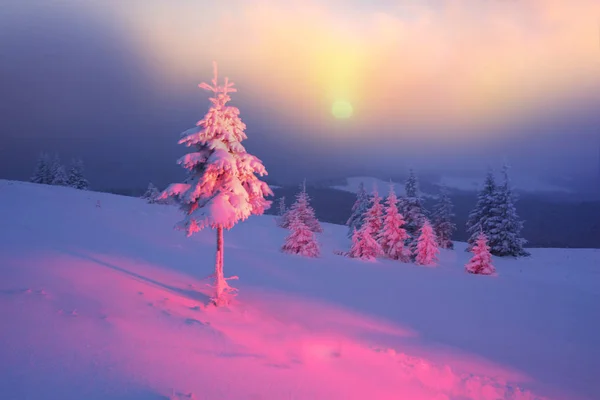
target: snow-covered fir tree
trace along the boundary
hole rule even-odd
[[[385,206],[385,215],[383,219],[383,226],[379,236],[379,242],[382,248],[383,254],[392,259],[397,260],[407,261],[410,255],[407,251],[405,244],[408,235],[403,227],[405,223],[403,216],[399,212],[397,206],[397,197],[393,185],[390,185],[390,189]]]
[[[354,229],[358,230],[361,228],[364,221],[365,215],[369,207],[370,200],[368,195],[364,187],[363,182],[360,182],[357,194],[357,199],[354,204],[352,208],[352,213],[346,224],[349,228],[348,233],[348,238],[353,236]]]
[[[515,204],[515,197],[513,193],[508,175],[509,166],[503,165],[502,174],[504,179],[502,184],[496,188],[494,198],[494,204],[491,210],[487,225],[488,244],[493,255],[500,256],[511,256],[516,257],[530,255],[523,248],[526,241],[521,235],[521,231],[523,227],[523,222],[519,217],[516,211]]]
[[[46,153],[41,153],[38,159],[35,171],[33,175],[29,180],[34,183],[45,184],[52,184],[51,164],[49,155]]]
[[[56,154],[52,162],[51,167],[52,185],[63,186],[68,186],[68,179],[66,171],[64,165],[60,162],[60,157]]]
[[[425,220],[421,229],[415,249],[415,260],[416,264],[426,266],[432,266],[436,264],[439,250],[434,231],[429,221]]]
[[[489,247],[487,243],[487,236],[482,232],[480,232],[474,244],[471,249],[473,256],[465,266],[466,271],[473,274],[491,275],[495,273],[495,269],[493,265]]]
[[[369,224],[365,223],[359,230],[354,230],[352,238],[352,244],[348,256],[352,258],[356,258],[370,261],[374,260],[382,254],[382,250],[380,245],[374,237]]]
[[[492,215],[492,211],[495,207],[497,198],[496,197],[497,188],[493,172],[490,168],[488,171],[482,188],[478,194],[476,206],[469,215],[467,223],[467,232],[470,236],[468,240],[468,251],[475,242],[482,231],[487,236],[489,233],[489,220]]]
[[[285,218],[286,217],[287,209],[285,202],[285,197],[283,196],[279,198],[278,203],[278,208],[277,212],[276,223],[278,227],[283,227]]]
[[[320,253],[319,245],[317,241],[315,233],[307,226],[304,223],[298,214],[294,214],[289,225],[290,234],[286,237],[285,242],[282,248],[283,253],[296,254],[307,257],[318,257]]]
[[[146,191],[141,197],[142,199],[146,200],[149,204],[153,204],[158,202],[159,197],[161,197],[161,193],[155,185],[151,182],[150,182]]]
[[[426,218],[424,209],[422,196],[420,192],[418,179],[412,168],[405,183],[405,196],[402,196],[400,200],[400,210],[406,222],[405,228],[410,237],[409,241],[414,247],[414,242],[418,236],[421,228]]]
[[[284,215],[282,219],[282,228],[289,228],[292,219],[297,215],[304,224],[312,231],[318,233],[323,231],[318,219],[316,218],[314,209],[310,206],[310,198],[306,191],[306,185],[304,181],[300,187],[300,191],[296,196],[296,201]]]
[[[381,198],[378,193],[377,187],[375,184],[373,188],[373,193],[371,197],[369,207],[365,214],[363,225],[368,225],[368,230],[376,241],[377,241],[383,226],[383,205],[381,201]]]
[[[453,212],[453,205],[448,193],[448,189],[443,185],[440,189],[440,194],[438,200],[433,209],[432,216],[433,227],[436,235],[439,247],[446,249],[453,249],[452,235],[456,229],[456,226],[453,221],[455,215]]]
[[[216,228],[217,246],[214,279],[215,293],[212,300],[215,305],[226,305],[237,290],[229,286],[227,280],[236,278],[225,278],[223,271],[223,230],[232,228],[236,223],[253,215],[261,215],[272,203],[264,198],[274,194],[266,183],[258,179],[257,174],[261,176],[268,173],[259,158],[247,153],[241,142],[247,137],[244,131],[246,127],[240,118],[238,108],[226,105],[231,99],[229,94],[237,91],[226,77],[223,84],[219,83],[216,62],[212,84],[202,83],[199,88],[212,92],[211,105],[206,115],[193,128],[182,133],[179,143],[191,147],[193,151],[179,159],[178,163],[189,171],[189,175],[184,183],[171,184],[162,194],[160,198],[176,197],[186,217],[176,225],[189,236],[207,227]]]
[[[83,190],[89,190],[89,184],[88,180],[84,176],[84,172],[83,162],[80,158],[76,158],[72,160],[68,175],[67,182],[68,186],[78,189]]]

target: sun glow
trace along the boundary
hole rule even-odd
[[[337,100],[332,104],[331,111],[333,116],[337,119],[346,119],[351,117],[353,113],[353,108],[351,104],[347,101],[343,100]]]
[[[451,128],[466,135],[470,132],[481,134],[502,121],[511,121],[545,111],[552,102],[563,102],[570,93],[584,96],[598,92],[600,77],[598,66],[597,18],[600,8],[599,0],[531,0],[527,2],[483,2],[475,0],[439,2],[444,8],[430,2],[414,2],[403,8],[373,6],[359,11],[349,7],[340,14],[340,0],[292,0],[285,2],[270,0],[247,2],[235,0],[236,7],[212,4],[208,11],[196,3],[187,3],[185,10],[160,1],[149,1],[142,11],[133,5],[114,8],[114,15],[132,34],[165,86],[189,85],[208,72],[211,60],[217,60],[247,95],[269,93],[268,99],[259,100],[277,108],[279,114],[296,118],[298,123],[319,125],[321,115],[331,119],[352,119],[356,126],[375,122],[390,131],[399,132],[401,127],[420,128],[424,131],[441,132]],[[202,43],[203,51],[198,51],[198,43]],[[323,112],[330,109],[332,117]]]

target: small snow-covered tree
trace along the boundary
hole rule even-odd
[[[290,234],[288,235],[282,248],[283,253],[296,254],[308,257],[318,257],[320,253],[319,245],[316,239],[315,233],[307,226],[304,223],[298,214],[294,214],[289,225]]]
[[[285,202],[285,197],[283,196],[279,198],[278,203],[278,209],[277,213],[276,222],[277,226],[282,227],[284,224],[284,220],[287,212],[287,208]]]
[[[414,171],[411,169],[408,177],[405,183],[405,196],[401,197],[400,202],[400,210],[406,222],[405,228],[408,234],[410,235],[409,242],[413,242],[415,241],[426,218],[424,209],[422,196],[420,192],[418,179]]]
[[[489,247],[487,243],[487,236],[482,232],[480,232],[474,244],[471,249],[473,256],[469,262],[465,266],[466,271],[473,274],[491,275],[495,273],[495,269],[493,265]]]
[[[38,159],[36,167],[34,174],[30,179],[31,182],[41,184],[52,184],[51,169],[51,165],[49,155],[46,153],[41,153]]]
[[[432,219],[434,231],[440,248],[449,249],[453,249],[452,234],[456,230],[456,226],[453,221],[454,216],[453,209],[453,205],[448,193],[448,189],[444,186],[440,188],[440,194],[437,202],[434,207],[432,214]]]
[[[438,245],[436,240],[435,233],[430,223],[426,220],[421,228],[416,247],[415,258],[416,265],[433,266],[437,261],[437,255],[439,252]]]
[[[51,167],[52,185],[63,186],[68,186],[68,180],[65,168],[60,161],[60,157],[56,154],[52,162]]]
[[[306,191],[306,185],[304,181],[300,187],[300,191],[296,196],[296,200],[295,202],[282,218],[282,228],[289,228],[292,219],[297,215],[304,224],[312,231],[318,233],[323,231],[318,219],[316,218],[314,209],[310,206],[310,198]]]
[[[406,261],[410,257],[405,246],[405,242],[408,237],[408,235],[403,227],[405,223],[403,217],[399,212],[397,206],[397,197],[393,185],[390,185],[390,190],[386,200],[385,215],[383,221],[383,226],[379,236],[379,242],[382,248],[383,254],[392,259]]]
[[[352,245],[348,253],[348,257],[371,261],[374,260],[382,254],[382,250],[380,244],[375,239],[370,229],[370,225],[365,223],[359,230],[354,230],[352,238]]]
[[[150,182],[146,191],[141,197],[142,199],[146,200],[149,204],[153,204],[156,203],[161,195],[161,193],[157,188],[152,182]]]
[[[369,197],[364,187],[363,182],[360,182],[357,194],[357,199],[354,204],[352,208],[352,213],[346,224],[349,228],[348,233],[348,237],[352,237],[355,227],[358,231],[364,222],[365,215],[369,207]]]
[[[216,63],[214,63],[214,77],[211,84],[203,83],[198,86],[212,93],[211,105],[206,115],[197,123],[196,127],[184,132],[178,143],[191,147],[194,151],[179,159],[178,163],[188,170],[189,175],[185,182],[172,184],[161,194],[161,198],[176,197],[185,216],[177,226],[190,236],[206,227],[216,228],[217,238],[217,246],[214,279],[215,293],[212,300],[215,305],[226,305],[237,290],[228,285],[227,280],[235,278],[225,278],[223,271],[223,230],[232,228],[236,223],[253,215],[261,215],[272,203],[264,198],[274,194],[266,183],[258,179],[257,174],[261,176],[268,173],[259,158],[247,153],[241,142],[247,137],[244,131],[246,127],[240,118],[238,108],[226,105],[231,99],[229,94],[235,92],[234,84],[225,78],[223,85],[219,83]]]
[[[368,225],[368,230],[375,240],[377,241],[383,226],[383,205],[381,202],[381,198],[378,193],[377,187],[375,184],[373,188],[373,193],[370,200],[370,205],[366,212],[363,225]]]
[[[502,172],[504,179],[503,183],[495,189],[494,202],[487,224],[488,238],[488,244],[493,255],[500,256],[511,256],[516,257],[530,255],[523,247],[526,241],[521,235],[521,231],[523,227],[523,222],[519,217],[516,211],[515,202],[515,197],[512,191],[508,174],[509,165],[504,165]]]
[[[68,175],[67,182],[68,186],[78,189],[83,190],[89,190],[89,183],[84,176],[83,171],[83,162],[80,158],[76,158],[72,160]]]
[[[469,215],[467,223],[467,232],[470,236],[468,240],[468,251],[475,242],[482,231],[487,236],[489,233],[489,220],[492,215],[492,211],[497,203],[496,194],[497,188],[493,172],[490,168],[488,171],[482,189],[479,191],[476,205]]]

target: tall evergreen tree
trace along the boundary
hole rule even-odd
[[[88,190],[89,186],[89,182],[87,180],[84,176],[83,162],[80,158],[76,158],[72,160],[72,162],[69,171],[67,181],[68,186],[78,189],[83,190]]]
[[[313,232],[319,233],[323,231],[318,219],[316,218],[314,209],[310,206],[310,198],[306,191],[306,185],[304,181],[300,187],[301,191],[297,194],[295,203],[291,207],[286,213],[283,218],[282,225],[283,228],[289,228],[291,222],[295,215],[298,215],[301,221]]]
[[[305,225],[299,214],[294,214],[290,222],[289,227],[290,233],[286,239],[281,251],[291,254],[296,254],[308,257],[318,257],[320,253],[319,245],[314,232],[309,227]]]
[[[30,179],[31,182],[41,184],[51,184],[52,182],[51,170],[51,165],[49,155],[46,153],[41,153],[38,160],[34,174]]]
[[[482,189],[479,191],[476,205],[469,215],[467,223],[467,232],[470,236],[468,240],[469,245],[467,250],[470,250],[481,232],[488,235],[490,226],[489,221],[492,215],[492,211],[495,207],[497,199],[496,198],[496,193],[497,187],[494,176],[493,171],[489,168]]]
[[[365,214],[369,207],[369,197],[364,187],[363,182],[360,182],[357,194],[357,199],[354,204],[352,208],[352,213],[346,224],[349,228],[348,233],[348,238],[353,236],[354,229],[359,230],[364,222]]]
[[[398,211],[396,194],[393,185],[390,185],[390,190],[386,200],[385,215],[383,219],[383,225],[379,237],[379,242],[382,248],[383,254],[392,259],[397,260],[408,261],[409,255],[405,247],[405,242],[408,237],[408,235],[403,227],[405,224],[403,217]]]
[[[68,186],[68,180],[64,165],[61,163],[60,158],[56,153],[51,165],[51,172],[52,180],[50,184],[60,186]]]
[[[415,261],[417,265],[431,266],[435,265],[439,251],[434,231],[428,220],[425,220],[421,229],[417,244],[415,247]]]
[[[278,207],[276,221],[277,226],[282,227],[284,224],[285,216],[287,212],[287,208],[285,202],[285,196],[283,196],[279,198],[278,203]]]
[[[489,247],[487,244],[487,236],[482,232],[480,232],[474,244],[471,249],[473,256],[469,262],[465,266],[466,271],[473,274],[491,275],[491,274],[495,273],[495,269],[493,265]]]
[[[440,248],[449,249],[453,249],[452,235],[456,229],[456,226],[453,221],[455,215],[453,212],[453,205],[448,193],[448,189],[443,185],[440,189],[440,194],[438,200],[433,209],[432,218],[433,226],[438,242]]]
[[[418,179],[412,168],[405,183],[405,196],[401,197],[400,202],[400,211],[406,222],[405,228],[410,237],[408,241],[413,244],[416,240],[423,224],[426,219],[422,196],[420,192]]]
[[[198,122],[196,127],[184,132],[179,142],[195,150],[181,158],[177,162],[189,171],[189,175],[185,182],[172,184],[162,193],[161,197],[177,196],[185,217],[177,226],[189,236],[207,227],[217,230],[217,247],[214,280],[215,293],[212,300],[216,306],[227,304],[236,291],[228,285],[227,280],[235,278],[225,278],[223,271],[223,229],[230,229],[238,222],[246,219],[250,216],[263,214],[271,203],[264,198],[273,194],[268,185],[256,177],[268,174],[259,158],[247,153],[241,142],[247,137],[244,131],[246,127],[240,118],[238,108],[226,105],[231,99],[229,94],[237,91],[226,77],[223,85],[219,83],[216,63],[214,63],[214,77],[211,85],[206,83],[199,84],[200,88],[212,92],[211,105],[206,115]]]
[[[368,230],[373,237],[376,241],[379,239],[379,235],[382,229],[383,225],[383,205],[381,202],[381,198],[378,193],[376,185],[374,185],[373,192],[370,201],[370,205],[368,209],[365,214],[365,217],[363,225],[366,224],[370,227]]]
[[[368,223],[364,223],[360,229],[361,230],[354,230],[352,238],[352,245],[348,254],[349,257],[364,260],[372,261],[382,254],[382,250],[380,245],[375,238]]]
[[[492,254],[498,256],[511,256],[516,257],[530,255],[523,247],[526,241],[521,235],[521,231],[523,227],[523,222],[519,217],[516,211],[515,202],[515,197],[511,188],[508,173],[509,166],[504,165],[502,170],[503,180],[503,184],[496,188],[494,199],[494,203],[488,223],[488,243]]]

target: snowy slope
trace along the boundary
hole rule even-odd
[[[214,254],[214,234],[208,230],[189,239],[171,228],[180,216],[173,206],[149,205],[135,198],[0,180],[0,399],[110,399],[129,400],[194,398],[199,399],[537,399],[599,399],[600,346],[598,336],[600,308],[600,251],[593,250],[532,249],[532,258],[519,260],[495,260],[499,277],[468,276],[461,269],[468,256],[463,250],[442,252],[441,267],[430,268],[385,261],[366,263],[333,255],[333,250],[346,248],[345,227],[324,224],[323,257],[315,260],[286,255],[278,251],[286,231],[275,227],[272,217],[254,217],[225,234],[225,273],[241,277],[232,283],[241,290],[237,302],[230,310],[204,307],[208,288],[200,278],[211,273]]]

